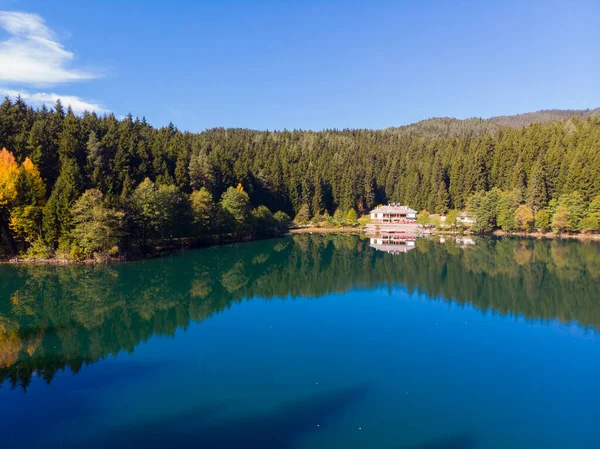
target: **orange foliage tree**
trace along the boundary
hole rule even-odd
[[[19,170],[18,165],[12,153],[4,148],[0,151],[0,208],[4,209],[7,208],[16,197],[17,193],[16,186]]]
[[[10,215],[10,211],[17,194],[16,186],[19,170],[18,165],[13,155],[4,148],[0,152],[0,233],[3,241],[11,253],[15,252],[14,242],[8,228],[8,222]]]
[[[0,152],[0,231],[5,244],[11,252],[15,253],[15,237],[21,242],[32,242],[40,236],[42,210],[45,200],[46,189],[38,169],[27,157],[20,167],[12,153],[4,148]]]

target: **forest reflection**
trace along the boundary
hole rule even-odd
[[[191,251],[168,258],[116,265],[82,266],[4,266],[0,268],[0,385],[5,382],[26,388],[35,374],[50,382],[57,371],[67,368],[76,373],[83,366],[124,350],[131,352],[136,345],[155,335],[171,335],[178,329],[227,309],[232,303],[255,298],[267,299],[304,297],[317,298],[335,292],[396,286],[423,293],[433,299],[473,305],[482,311],[542,320],[557,320],[564,323],[576,322],[585,327],[600,331],[600,244],[571,241],[539,241],[527,239],[478,239],[476,245],[465,247],[451,240],[442,245],[437,240],[419,239],[415,250],[397,256],[369,248],[369,241],[355,236],[318,235],[297,235],[293,237]]]

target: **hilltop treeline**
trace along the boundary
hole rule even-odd
[[[252,298],[291,300],[298,297],[315,298],[352,289],[401,288],[424,294],[433,299],[472,305],[482,311],[542,320],[575,321],[584,326],[600,330],[600,305],[597,300],[600,275],[600,255],[598,244],[558,240],[478,239],[477,245],[462,249],[449,239],[442,245],[432,240],[419,239],[415,250],[399,256],[376,251],[358,237],[334,235],[298,235],[291,238],[275,239],[185,253],[177,257],[130,264],[71,266],[5,266],[0,274],[0,386],[4,380],[26,388],[35,372],[50,382],[56,372],[67,367],[76,372],[84,365],[123,351],[133,352],[135,346],[155,335],[173,335],[178,328],[187,328],[192,320],[200,321],[228,309],[232,304]]]
[[[505,116],[497,116],[486,119],[478,118],[457,119],[446,117],[438,117],[420,121],[409,125],[393,128],[398,132],[406,132],[429,138],[470,136],[477,136],[482,134],[491,133],[503,128],[522,128],[537,123],[565,122],[572,118],[584,119],[593,115],[600,116],[600,108],[581,110],[542,110],[534,112]]]
[[[435,212],[466,208],[472,196],[496,188],[505,192],[517,191],[518,203],[524,203],[534,214],[562,196],[576,191],[585,206],[600,193],[600,118],[594,115],[515,129],[496,124],[482,134],[466,122],[461,133],[424,133],[413,127],[375,131],[351,130],[262,132],[244,129],[213,129],[197,134],[178,131],[172,124],[156,130],[145,121],[128,116],[119,121],[113,114],[101,117],[87,112],[80,118],[57,103],[53,109],[34,110],[19,99],[13,102],[7,99],[0,106],[0,147],[5,147],[15,160],[5,157],[13,173],[26,171],[26,164],[34,165],[4,197],[0,219],[4,246],[12,247],[14,239],[24,247],[41,240],[52,249],[73,241],[74,216],[85,217],[84,211],[97,210],[93,216],[106,218],[100,228],[114,228],[115,223],[122,223],[119,233],[102,247],[127,239],[128,246],[206,231],[208,225],[212,232],[241,232],[251,227],[251,207],[265,206],[254,214],[271,222],[271,212],[279,210],[293,216],[301,209],[310,216],[354,209],[362,213],[379,203],[394,201]],[[231,193],[230,208],[217,207],[224,193],[236,187],[248,197],[243,200]],[[71,209],[86,190],[93,190],[74,214]],[[189,196],[197,192],[195,216],[186,205],[195,203]],[[43,183],[43,190],[37,179],[36,170]]]

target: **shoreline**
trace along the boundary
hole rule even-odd
[[[493,232],[492,235],[502,237],[523,237],[532,238],[540,240],[545,239],[551,240],[552,239],[573,239],[585,241],[600,241],[600,234],[568,234],[566,233],[562,234],[558,234],[551,232],[547,233],[539,232],[522,233],[516,232],[507,232],[499,230]]]
[[[181,251],[256,241],[289,235],[316,234],[366,235],[364,227],[351,227],[347,226],[337,227],[303,226],[297,226],[251,236],[237,237],[222,235],[191,239],[182,239],[163,246],[158,246],[154,248],[147,254],[77,260],[53,257],[54,258],[29,258],[17,257],[0,259],[0,265],[36,264],[41,265],[88,265],[122,263],[161,258]],[[535,232],[528,233],[508,232],[497,230],[490,234],[476,234],[464,231],[435,230],[432,234],[424,235],[424,237],[443,236],[475,236],[516,237],[540,240],[570,239],[584,242],[591,241],[600,241],[600,234],[562,234]]]
[[[307,226],[303,226],[299,227],[289,228],[287,232],[291,234],[333,234],[337,233],[344,234],[364,234],[364,228],[360,227],[329,227]]]
[[[273,231],[260,233],[250,236],[213,235],[213,236],[198,238],[185,238],[163,245],[154,247],[151,251],[145,254],[136,254],[124,256],[84,259],[68,259],[55,257],[51,258],[29,258],[17,257],[0,259],[0,265],[53,265],[57,266],[62,265],[92,265],[125,263],[160,258],[168,256],[181,251],[214,247],[239,243],[244,243],[281,237],[289,230],[275,230]]]
[[[573,239],[585,241],[600,241],[600,234],[567,234],[569,233],[558,234],[551,232],[546,233],[540,232],[530,232],[526,233],[520,232],[508,232],[500,230],[495,231],[489,234],[477,234],[466,231],[436,230],[432,230],[423,236],[428,237],[437,235],[478,236],[515,237],[520,237],[536,239]],[[291,234],[333,234],[337,233],[342,234],[366,234],[364,227],[330,227],[308,226],[291,228],[287,231]]]

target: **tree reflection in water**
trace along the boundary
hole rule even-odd
[[[232,303],[259,297],[265,299],[305,297],[316,298],[335,292],[397,286],[424,293],[432,298],[472,305],[483,311],[541,320],[574,321],[585,327],[600,329],[600,244],[569,241],[543,241],[524,239],[479,239],[476,245],[462,249],[452,241],[418,240],[416,250],[400,255],[381,253],[369,247],[369,241],[355,236],[317,235],[298,235],[293,237],[191,251],[168,258],[116,265],[82,266],[4,266],[0,268],[0,383],[8,381],[14,386],[27,387],[34,373],[50,382],[57,371],[68,368],[75,373],[83,366],[124,350],[130,352],[140,343],[155,335],[171,335],[178,329],[227,309]]]

